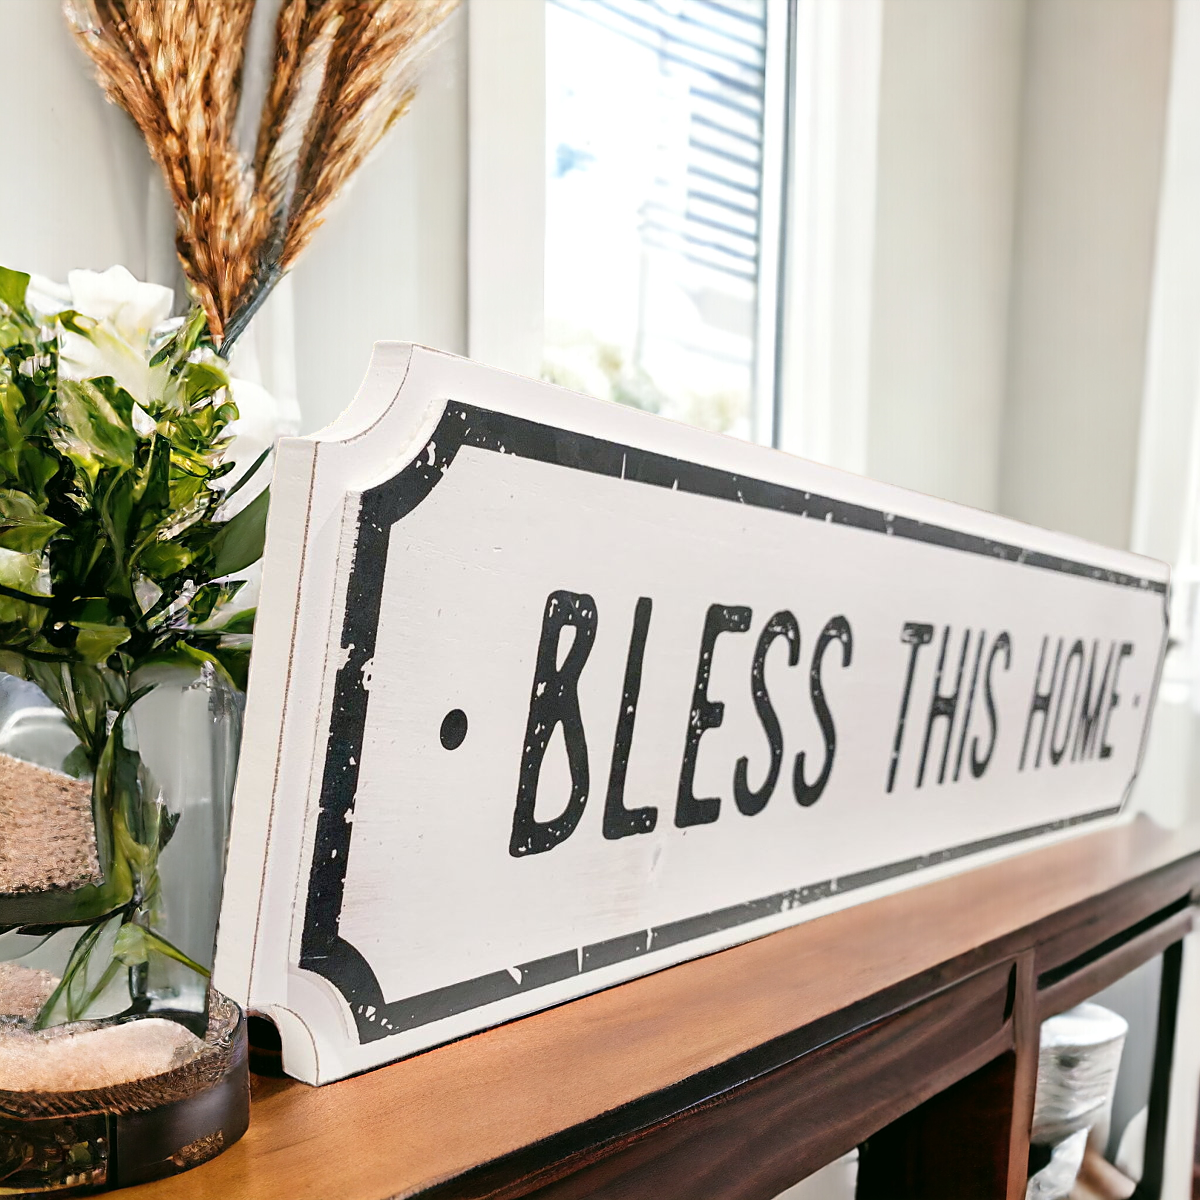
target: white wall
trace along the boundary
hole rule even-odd
[[[1170,63],[1173,6],[1170,0],[1038,0],[1029,6],[1011,318],[1009,369],[999,501],[1002,512],[1119,547],[1129,543]]]
[[[867,473],[874,477],[1119,546],[1129,545],[1172,44],[1173,0],[887,0],[884,11],[879,117]]]
[[[427,61],[416,100],[337,202],[292,275],[295,314],[297,391],[306,432],[328,423],[348,405],[364,375],[375,339],[409,340],[460,354],[466,354],[467,221],[466,56],[465,12],[453,14],[440,44]]]
[[[874,300],[872,313],[867,473],[876,478],[990,510],[997,506],[1001,416],[1006,394],[1007,318],[1016,180],[1025,0],[887,0],[884,11],[879,115]]]
[[[62,279],[70,268],[102,269],[119,261],[140,276],[175,283],[167,199],[136,129],[123,113],[106,103],[90,75],[90,64],[74,46],[58,4],[44,0],[4,0],[0,7],[0,43],[6,52],[0,87],[6,144],[6,165],[0,193],[0,265]]]
[[[1200,130],[1200,3],[1184,0],[1176,6],[1173,24],[1171,73],[1156,238],[1154,278],[1150,310],[1132,549],[1170,561],[1178,555],[1189,533],[1182,497],[1196,503],[1196,402],[1200,389],[1200,353],[1196,350],[1200,325]]]

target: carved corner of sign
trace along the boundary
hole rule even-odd
[[[418,348],[410,343],[391,341],[376,341],[360,385],[351,403],[332,423],[310,436],[319,442],[355,442],[371,434],[393,409],[408,377]]]
[[[380,1039],[396,1032],[388,1017],[388,1006],[373,968],[362,954],[350,943],[336,935],[323,948],[302,952],[299,965],[303,969],[318,975],[334,988],[348,1007],[360,1044]]]
[[[323,1022],[315,1018],[311,995],[297,996],[295,988],[296,976],[302,974],[294,968],[289,968],[286,1002],[262,1002],[253,1006],[253,1015],[265,1019],[273,1024],[279,1036],[283,1071],[293,1078],[312,1084],[321,1083],[323,1066],[318,1035]],[[337,1006],[341,998],[328,980],[321,980],[322,1001],[329,1006]]]

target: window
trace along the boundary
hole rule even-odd
[[[879,0],[491,0],[468,0],[468,354],[480,361],[774,445],[853,471],[865,470],[881,16]]]
[[[786,127],[786,97],[775,62],[786,63],[788,5],[759,0],[545,0],[546,158],[543,376],[560,384],[718,431],[770,442],[774,427],[774,333],[778,318],[779,216]]]

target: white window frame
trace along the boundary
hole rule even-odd
[[[468,96],[468,230],[467,342],[469,358],[535,378],[540,375],[544,338],[545,140],[545,0],[469,0],[467,7]]]
[[[882,0],[797,0],[793,31],[792,76],[794,81],[789,150],[791,166],[787,197],[787,248],[782,308],[778,393],[779,431],[775,444],[793,453],[860,474],[866,474],[871,322],[874,263],[878,123],[883,11]]]

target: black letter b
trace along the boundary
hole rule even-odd
[[[544,613],[523,749],[509,854],[519,856],[547,851],[572,834],[583,813],[588,796],[589,776],[586,741],[578,700],[577,682],[593,645],[597,624],[596,605],[591,595],[556,590],[548,597]],[[561,722],[571,777],[571,794],[561,815],[540,823],[534,813],[542,763],[553,731]],[[574,638],[560,668],[557,664],[561,630],[567,625],[574,627]]]

